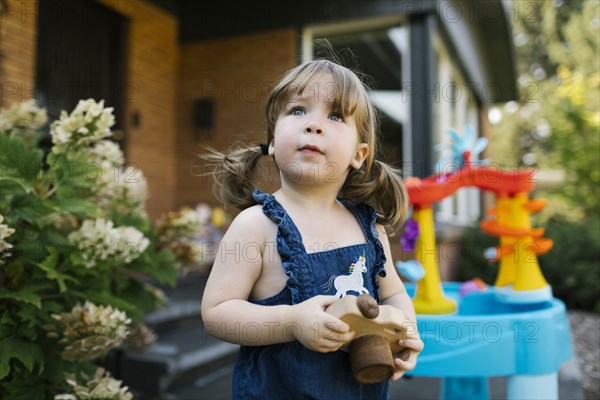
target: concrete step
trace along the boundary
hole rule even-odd
[[[223,365],[219,368],[214,370],[211,374],[205,375],[188,384],[169,391],[165,395],[164,399],[175,400],[218,400],[231,398],[231,384],[233,364]],[[390,385],[390,400],[402,399],[423,400],[439,399],[442,382],[442,378],[430,377],[406,377]],[[558,400],[585,400],[580,382],[568,375],[561,373],[559,377],[559,395]],[[507,398],[507,377],[492,377],[488,379],[490,400],[502,400]]]
[[[151,357],[140,357],[133,354],[127,354],[122,362],[124,366],[122,376],[123,381],[139,395],[135,398],[162,398],[164,393],[189,385],[200,377],[209,377],[212,372],[224,364],[232,363],[236,356],[238,347],[227,343],[219,343],[178,356],[163,356],[155,355]]]
[[[120,377],[131,389],[145,396],[158,396],[174,386],[185,384],[210,370],[211,365],[230,360],[236,355],[239,346],[219,341],[207,335],[199,318],[178,321],[178,327],[160,333],[158,341],[144,353],[124,352],[120,358]]]
[[[191,300],[183,299],[178,300],[170,299],[164,307],[149,313],[144,317],[144,322],[156,332],[172,329],[177,326],[178,323],[186,319],[197,319],[201,318],[201,304],[199,300],[195,299]]]
[[[158,336],[157,342],[144,353],[119,350],[111,353],[105,364],[136,395],[136,399],[162,399],[167,391],[182,385],[186,385],[202,376],[209,374],[221,364],[231,363],[237,353],[239,346],[219,341],[206,334],[201,318],[200,307],[206,276],[190,275],[180,278],[175,288],[163,287],[168,300],[165,306],[146,315],[144,321]]]

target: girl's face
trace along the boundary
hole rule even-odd
[[[282,178],[291,182],[312,183],[338,183],[342,187],[350,168],[359,169],[368,153],[368,144],[360,142],[356,124],[353,116],[343,116],[338,111],[334,102],[336,90],[334,80],[328,75],[322,75],[309,83],[301,95],[290,97],[278,116],[274,131],[274,138],[269,147],[269,153],[275,156]]]

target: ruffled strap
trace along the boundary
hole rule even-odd
[[[371,206],[366,203],[354,203],[341,198],[339,200],[355,211],[366,237],[368,242],[373,245],[375,253],[375,258],[372,266],[370,278],[374,289],[374,297],[379,304],[380,300],[379,294],[380,284],[378,276],[382,277],[386,276],[385,264],[387,260],[384,251],[383,246],[379,238],[379,233],[376,226],[377,216],[376,210]]]
[[[300,234],[291,219],[281,205],[273,195],[265,193],[259,190],[254,190],[252,197],[256,204],[262,204],[263,213],[278,225],[276,239],[277,249],[282,261],[284,271],[288,277],[287,285],[291,291],[292,299],[292,304],[297,304],[305,300],[305,294],[303,286],[301,284],[303,271],[299,263],[305,257],[304,247]]]

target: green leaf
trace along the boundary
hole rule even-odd
[[[9,312],[5,312],[4,308],[4,306],[1,314],[0,312],[0,341],[4,339],[9,336],[12,336],[12,332],[15,325],[15,321],[9,316]]]
[[[39,240],[43,250],[49,246],[56,248],[66,247],[70,247],[71,243],[68,238],[54,231],[49,229],[44,229],[46,230],[41,231],[39,235]]]
[[[44,382],[42,377],[30,374],[23,370],[18,372],[10,382],[3,383],[2,386],[8,393],[6,400],[18,400],[45,399],[46,397],[44,390]]]
[[[155,279],[158,283],[173,286],[176,284],[179,273],[176,264],[175,256],[170,252],[166,251],[154,252],[149,247],[139,259],[135,260],[133,265],[131,267],[133,270],[141,272],[149,277]]]
[[[49,214],[53,211],[45,201],[34,196],[26,194],[22,194],[13,197],[10,205],[12,217],[17,216],[26,221],[32,224],[40,227],[43,225],[44,221],[43,217]]]
[[[146,235],[151,231],[152,227],[149,221],[146,217],[141,215],[134,212],[127,214],[121,214],[116,212],[111,214],[111,220],[113,220],[116,226],[129,226],[134,227],[142,232]]]
[[[41,308],[41,298],[37,294],[30,290],[24,289],[15,292],[9,291],[3,288],[0,288],[0,299],[4,298],[5,299],[9,299],[34,305],[38,308]]]
[[[46,366],[45,370],[48,380],[52,383],[57,385],[64,381],[65,377],[64,378],[65,366],[65,361],[57,354],[55,357],[46,357]]]
[[[19,255],[24,263],[27,262],[35,263],[43,261],[45,257],[44,247],[41,246],[38,239],[39,236],[31,235],[34,237],[28,237],[16,243],[14,247],[14,253],[19,254]]]
[[[63,196],[63,192],[59,191],[57,195],[56,204],[56,208],[62,213],[71,213],[86,218],[84,217],[96,216],[98,209],[96,205],[86,200],[80,198],[76,198]]]
[[[60,293],[64,293],[67,289],[65,281],[68,280],[78,284],[78,282],[76,279],[70,276],[61,273],[56,270],[56,268],[58,261],[58,253],[56,248],[50,247],[46,247],[49,254],[47,258],[43,262],[35,264],[46,273],[46,277],[51,280],[56,280],[59,285]]]
[[[51,153],[48,155],[47,162],[50,167],[43,177],[47,182],[57,186],[59,192],[65,190],[69,193],[73,193],[70,189],[90,189],[98,185],[96,174],[100,171],[98,166],[89,162],[87,152],[84,152],[74,155],[74,158],[67,159],[65,155]]]
[[[129,286],[119,294],[123,299],[129,302],[145,312],[152,311],[155,307],[155,298],[140,282],[134,281],[129,281],[131,282]]]
[[[34,364],[42,359],[42,353],[39,347],[35,344],[22,341],[13,337],[0,341],[0,379],[5,378],[10,372],[10,362],[13,358],[19,360],[31,373],[33,370]]]
[[[18,184],[28,193],[34,191],[35,183],[36,178],[41,170],[43,163],[43,152],[39,149],[27,147],[22,138],[16,135],[8,135],[4,133],[0,135],[0,180],[6,180],[14,182]]]
[[[18,329],[18,336],[35,342],[38,337],[39,332],[40,317],[40,313],[44,312],[44,310],[37,310],[36,308],[29,306],[20,307],[16,314],[19,319],[21,323]]]
[[[113,306],[121,311],[125,312],[131,319],[138,320],[143,318],[143,312],[136,307],[130,303],[109,293],[105,292],[98,293],[94,292],[85,292],[85,297],[92,302],[96,304],[107,305]]]

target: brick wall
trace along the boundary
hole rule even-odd
[[[151,217],[158,217],[161,213],[174,209],[176,196],[176,170],[177,164],[176,139],[177,131],[175,123],[176,119],[177,73],[179,52],[178,41],[178,27],[176,18],[151,3],[141,0],[130,0],[126,2],[111,0],[101,0],[100,3],[112,8],[126,17],[129,21],[128,30],[127,68],[125,102],[125,110],[115,110],[126,114],[124,130],[127,137],[127,162],[140,168],[148,181],[149,193],[147,208]],[[132,121],[135,114],[139,116],[140,126],[134,126]]]
[[[0,3],[2,9],[0,16],[0,106],[7,106],[16,101],[23,101],[34,97],[35,71],[35,57],[37,34],[37,24],[38,4],[37,0],[23,0],[19,1],[9,1]]]
[[[147,206],[150,216],[154,217],[175,207],[177,169],[176,110],[178,54],[177,31],[177,21],[173,16],[145,0],[130,0],[126,2],[115,0],[98,0],[104,5],[117,11],[128,19],[127,75],[124,96],[126,109],[114,111],[125,115],[124,131],[127,136],[127,163],[141,168],[148,181],[150,195]],[[0,82],[1,86],[0,105],[6,106],[15,101],[21,101],[34,97],[38,4],[37,0],[5,1],[0,26],[0,45],[1,57]],[[133,116],[136,112],[140,118],[140,125],[136,127],[132,123]]]
[[[265,142],[263,107],[273,83],[287,70],[297,64],[297,40],[295,30],[291,28],[186,44],[181,47],[180,54],[178,110],[178,145],[177,153],[179,158],[177,191],[178,195],[176,202],[178,206],[187,205],[193,206],[199,202],[216,203],[211,191],[211,179],[199,175],[206,171],[201,165],[196,154],[201,153],[203,143],[219,149],[225,149],[243,134],[245,143]],[[214,100],[214,113],[212,129],[196,129],[194,122],[194,101],[205,97]]]

